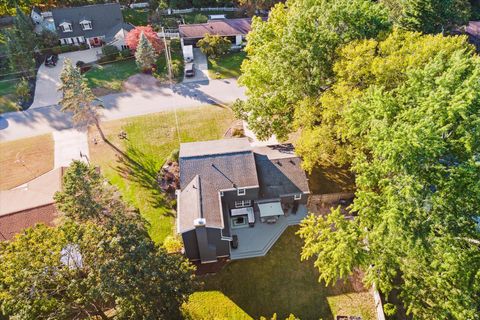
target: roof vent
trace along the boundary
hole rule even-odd
[[[281,162],[277,160],[277,165],[282,166],[282,163]]]
[[[196,227],[205,226],[206,224],[206,219],[204,218],[198,218],[194,220],[194,226]]]
[[[288,161],[293,165],[296,165],[296,163],[292,160]]]

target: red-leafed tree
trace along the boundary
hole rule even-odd
[[[128,46],[131,50],[135,51],[137,47],[139,42],[140,36],[143,33],[157,53],[161,53],[164,49],[164,45],[163,42],[156,33],[151,26],[138,26],[131,30],[127,35],[125,41]]]

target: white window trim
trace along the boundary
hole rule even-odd
[[[90,21],[83,20],[85,21],[80,22],[80,26],[81,25],[83,30],[92,30],[92,25]]]
[[[238,196],[242,196],[246,195],[246,189],[244,188],[239,188],[241,189],[237,189],[237,194]]]
[[[70,23],[65,22],[59,25],[61,26],[63,32],[71,32],[73,31],[72,26]]]
[[[301,200],[302,196],[302,194],[295,194],[294,196],[294,200]]]
[[[235,207],[238,208],[247,207],[251,206],[251,200],[237,200],[239,201],[235,201]]]

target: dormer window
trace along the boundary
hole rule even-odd
[[[92,29],[92,25],[91,21],[87,20],[83,19],[85,20],[80,21],[80,25],[81,25],[83,30],[90,30]]]
[[[67,22],[64,22],[60,24],[60,27],[63,32],[71,32],[73,31],[72,26],[71,24]]]

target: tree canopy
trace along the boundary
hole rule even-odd
[[[214,58],[226,54],[229,50],[231,46],[231,42],[228,38],[217,35],[211,35],[207,33],[203,38],[199,40],[197,44],[201,51],[206,55]]]
[[[334,68],[338,81],[318,102],[318,112],[313,112],[312,131],[317,124],[323,131],[327,147],[316,144],[322,155],[338,148],[351,165],[356,177],[356,196],[351,209],[356,218],[348,221],[336,210],[325,218],[311,216],[303,223],[299,233],[305,240],[301,258],[314,258],[322,279],[330,283],[360,267],[366,272],[365,281],[388,294],[394,288],[398,289],[408,312],[420,319],[444,318],[463,319],[477,319],[480,305],[480,234],[477,219],[480,211],[480,59],[463,37],[423,36],[419,34],[396,31],[384,41],[367,40],[354,42],[343,49]],[[304,154],[315,149],[304,145]]]
[[[381,0],[389,10],[391,20],[399,26],[408,30],[417,31],[421,31],[427,33],[434,33],[447,32],[452,30],[467,23],[472,14],[471,5],[470,0]]]
[[[65,189],[56,195],[56,201],[64,201],[59,206],[65,215],[60,225],[54,228],[41,225],[29,229],[10,242],[0,242],[0,297],[5,314],[18,316],[23,319],[70,319],[96,316],[105,319],[171,319],[179,316],[179,307],[195,288],[193,268],[181,255],[167,254],[163,249],[156,247],[149,237],[144,220],[135,212],[122,203],[117,193],[94,169],[81,162],[75,161],[67,171],[65,179]],[[89,213],[81,216],[82,208]]]
[[[156,63],[156,53],[152,45],[145,34],[142,32],[137,46],[136,47],[135,56],[136,62],[139,68],[145,71],[147,70],[151,70],[152,66]]]
[[[383,6],[368,0],[311,1],[305,0],[290,0],[285,4],[277,4],[270,13],[268,21],[263,21],[259,18],[253,18],[252,30],[247,37],[246,51],[248,55],[242,66],[242,75],[238,81],[245,86],[248,99],[245,103],[236,104],[235,112],[241,117],[248,120],[249,126],[260,138],[267,138],[275,133],[282,140],[294,129],[293,122],[295,110],[308,102],[310,98],[315,98],[332,83],[333,65],[338,47],[356,39],[372,38],[390,28],[386,11]]]

